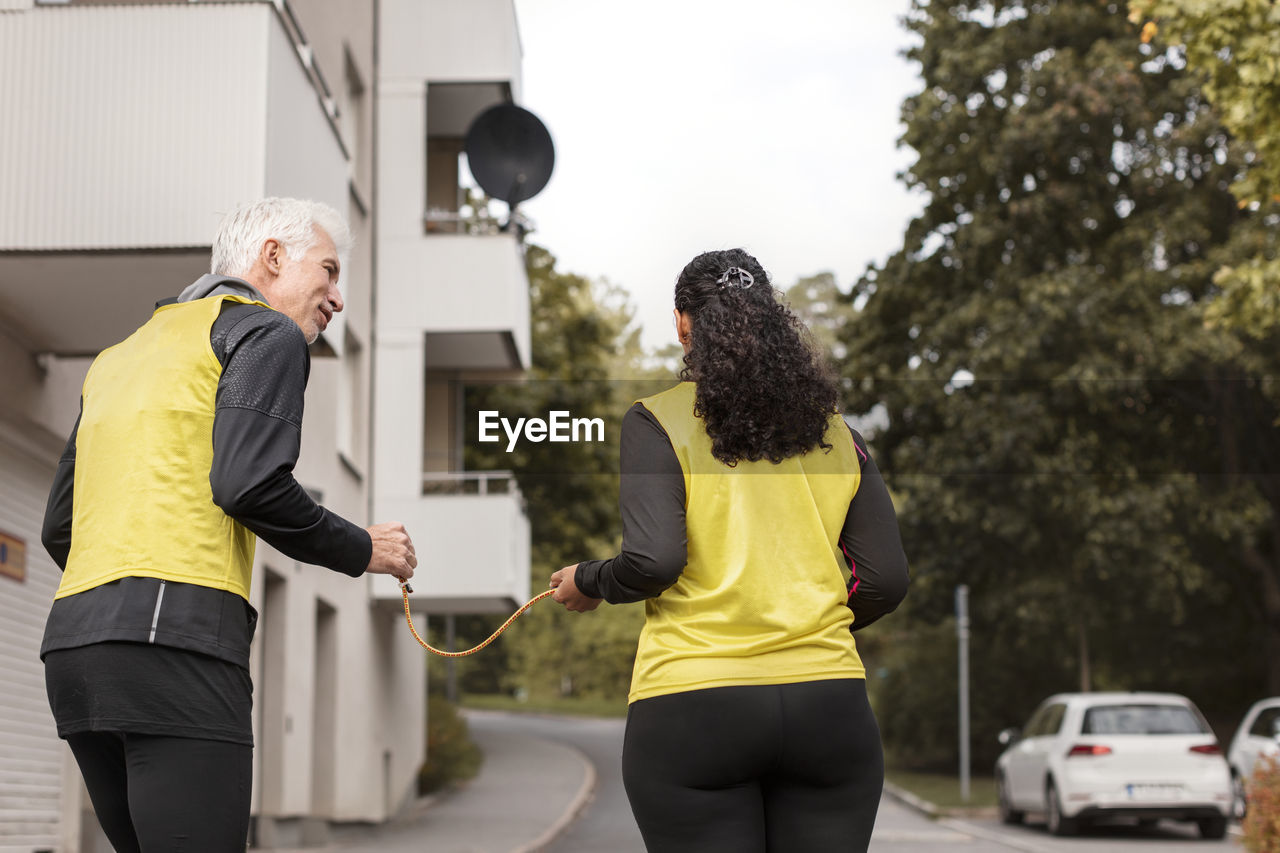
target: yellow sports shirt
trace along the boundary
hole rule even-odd
[[[236,296],[225,295],[163,306],[129,338],[99,355],[88,372],[82,392],[82,410],[77,434],[71,550],[55,599],[69,596],[127,576],[144,576],[227,590],[248,599],[256,537],[213,503],[209,475],[213,457],[212,434],[217,386],[223,369],[210,346],[210,331],[225,301],[251,302]]]
[[[852,620],[837,541],[861,477],[853,438],[840,415],[832,415],[824,440],[833,446],[829,451],[817,448],[779,463],[742,461],[732,468],[714,459],[703,421],[694,415],[695,384],[686,383],[640,401],[656,418],[669,436],[684,475],[686,501],[687,563],[677,583],[646,603],[646,622],[640,637],[629,698],[631,702],[666,694],[729,685],[774,684],[866,676],[849,629]]]

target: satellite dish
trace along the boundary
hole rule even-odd
[[[467,132],[465,148],[471,172],[483,190],[491,197],[506,201],[513,211],[520,202],[531,198],[544,188],[550,177],[554,164],[554,147],[549,133],[543,124],[533,113],[512,104],[500,104],[486,110],[474,120]]]

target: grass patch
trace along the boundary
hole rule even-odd
[[[897,770],[886,768],[886,780],[941,808],[972,808],[993,807],[997,804],[995,780],[992,776],[972,776],[970,786],[970,799],[966,802],[960,798],[960,783],[957,775]]]
[[[627,699],[580,698],[576,697],[532,698],[521,700],[507,694],[466,694],[461,697],[460,706],[467,709],[533,713],[545,713],[575,716],[606,717],[625,717],[627,710]]]

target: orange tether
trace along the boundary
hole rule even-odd
[[[426,650],[442,657],[451,658],[465,657],[481,651],[496,639],[520,616],[534,604],[540,600],[553,594],[556,590],[550,589],[538,595],[523,605],[492,634],[480,644],[469,650],[458,652],[451,652],[438,649],[428,644],[419,634],[414,626],[410,613],[409,595],[412,591],[411,585],[402,581],[401,586],[406,621],[411,632],[416,641]]]

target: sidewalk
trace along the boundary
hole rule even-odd
[[[596,771],[584,755],[571,747],[527,735],[504,731],[495,725],[496,715],[473,711],[465,713],[473,739],[486,756],[479,776],[452,792],[422,801],[401,818],[380,827],[335,828],[331,843],[322,849],[258,848],[262,853],[409,853],[535,853],[568,826],[590,797],[596,785]]]
[[[994,807],[963,807],[943,808],[914,794],[907,789],[886,780],[883,787],[884,795],[928,818],[935,819],[946,817],[979,818],[989,819],[998,817],[998,809]]]

